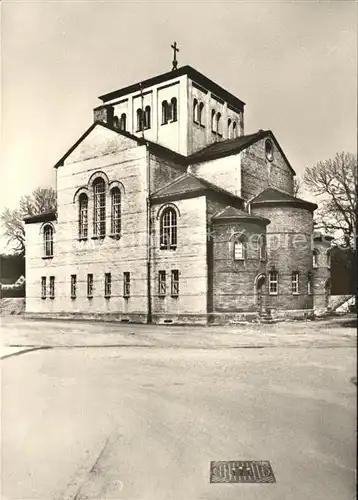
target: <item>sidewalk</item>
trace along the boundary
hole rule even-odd
[[[295,321],[270,324],[244,324],[222,327],[172,326],[125,324],[86,321],[38,320],[9,316],[1,318],[1,337],[4,352],[10,354],[23,349],[43,347],[98,347],[102,346],[113,347],[182,348],[198,348],[211,349],[234,348],[291,347],[355,347],[357,334],[355,323],[356,315],[345,316],[313,321]]]

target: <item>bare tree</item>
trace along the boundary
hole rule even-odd
[[[23,218],[28,215],[32,216],[53,210],[56,210],[56,191],[51,188],[39,188],[41,187],[35,189],[31,195],[21,196],[19,203],[19,208],[12,210],[6,207],[0,217],[1,223],[4,229],[4,234],[7,238],[7,243],[13,245],[13,249],[16,254],[23,255],[25,254],[25,232]]]
[[[341,232],[345,246],[356,249],[357,224],[357,155],[345,152],[338,152],[333,159],[318,162],[315,166],[307,167],[304,174],[304,181],[306,186],[317,198],[319,206],[316,215],[317,224],[329,232]]]
[[[301,184],[301,180],[299,177],[295,176],[294,179],[293,190],[293,194],[296,198],[297,197],[301,194],[301,188],[302,188]]]

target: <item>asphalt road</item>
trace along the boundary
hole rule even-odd
[[[2,360],[2,499],[78,500],[131,499],[150,500],[263,500],[350,500],[355,498],[355,448],[356,386],[349,381],[356,373],[356,349],[348,347],[317,348],[289,347],[241,349],[224,349],[123,347],[59,348],[39,350]],[[270,460],[276,479],[276,484],[209,484],[209,468],[211,460]]]

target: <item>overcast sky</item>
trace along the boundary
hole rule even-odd
[[[55,186],[54,164],[92,123],[92,108],[100,104],[98,96],[110,91],[170,70],[172,57],[171,43],[176,40],[180,48],[179,65],[191,65],[246,102],[245,113],[245,133],[251,133],[260,129],[272,129],[295,170],[300,174],[306,166],[332,156],[339,150],[356,151],[357,125],[356,83],[357,77],[357,7],[355,1],[257,2],[221,2],[165,1],[120,2],[70,1],[22,2],[14,0],[2,2],[2,137],[0,211],[6,206],[16,206],[20,195],[29,193],[38,186]]]

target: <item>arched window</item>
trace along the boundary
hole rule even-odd
[[[136,113],[137,115],[137,131],[139,131],[143,130],[143,114],[142,109],[138,108]]]
[[[326,263],[328,268],[332,267],[331,266],[331,251],[329,248],[326,253]]]
[[[122,113],[119,121],[119,129],[123,131],[126,131],[126,114],[124,113]]]
[[[200,125],[203,125],[203,118],[204,103],[202,102],[201,101],[198,107],[198,121]]]
[[[117,116],[114,116],[113,119],[113,127],[115,128],[119,128],[119,120]]]
[[[171,100],[171,119],[173,122],[177,121],[177,100],[174,96]]]
[[[94,236],[101,237],[105,236],[106,226],[106,196],[105,181],[101,178],[99,178],[94,181],[93,185],[94,199],[94,226],[93,230]]]
[[[246,236],[241,236],[240,238],[235,241],[234,242],[234,260],[238,261],[242,261],[246,259],[247,257],[247,241],[245,237]]]
[[[166,100],[162,102],[162,124],[167,124],[169,120],[169,112],[168,108],[169,108],[167,101]]]
[[[216,130],[217,134],[222,135],[221,128],[221,113],[217,113],[216,118]]]
[[[175,209],[172,207],[167,207],[163,212],[160,219],[160,249],[176,249],[177,245],[177,215]]]
[[[114,236],[119,237],[121,232],[121,193],[119,187],[114,187],[111,191],[111,234]]]
[[[307,293],[308,295],[312,295],[312,273],[310,272],[308,272],[307,281]]]
[[[265,149],[266,157],[269,161],[273,161],[273,145],[271,141],[272,140],[267,139],[265,142]]]
[[[232,125],[232,136],[233,138],[237,138],[237,123],[234,121]]]
[[[265,235],[260,235],[259,242],[259,257],[260,261],[265,261],[266,259],[266,239]]]
[[[144,116],[144,129],[148,129],[151,128],[151,108],[149,105],[145,107]]]
[[[78,229],[79,237],[80,239],[89,237],[88,236],[88,196],[84,193],[82,193],[79,198],[79,231]]]
[[[313,263],[313,268],[318,268],[318,252],[315,248],[312,253]]]
[[[49,224],[47,224],[44,228],[43,232],[44,250],[44,256],[47,257],[53,257],[53,227]]]
[[[193,120],[196,124],[197,120],[197,113],[198,103],[197,99],[194,99],[193,102]]]
[[[232,122],[230,118],[228,120],[228,138],[230,139],[232,136],[232,131],[231,124]]]
[[[215,116],[216,112],[215,109],[212,109],[211,114],[211,129],[214,134],[216,132],[215,125],[216,125],[215,120]]]

